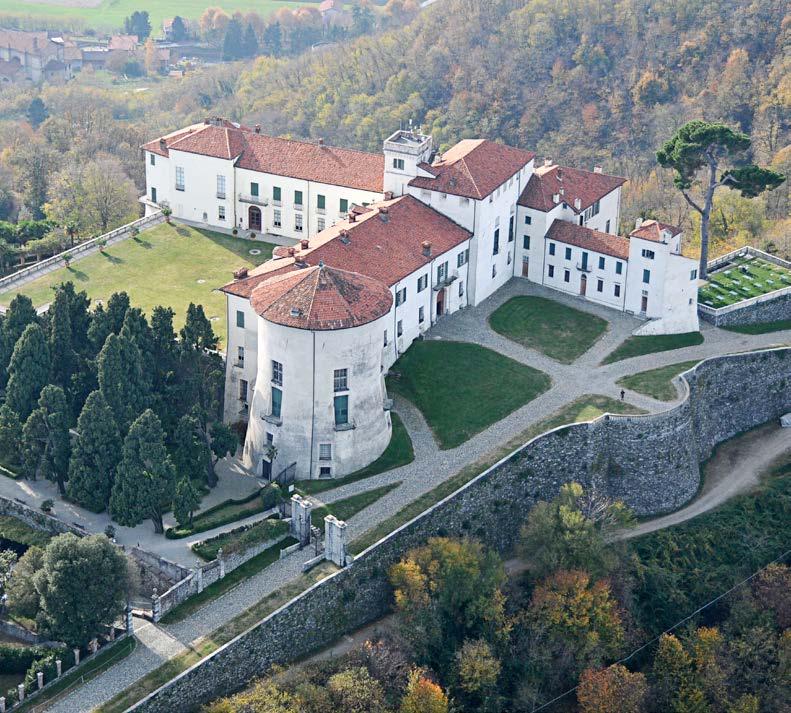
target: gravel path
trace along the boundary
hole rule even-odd
[[[705,341],[701,345],[638,357],[599,367],[601,360],[642,324],[638,319],[516,279],[479,306],[463,310],[441,320],[430,332],[430,338],[473,342],[493,349],[523,363],[546,372],[553,380],[549,390],[454,449],[440,450],[425,420],[412,404],[396,396],[394,405],[413,441],[416,459],[408,465],[320,494],[321,501],[329,503],[399,480],[403,484],[349,520],[349,536],[352,540],[477,460],[489,454],[530,427],[581,396],[597,393],[618,399],[621,388],[615,382],[622,376],[671,364],[718,355],[791,343],[791,330],[761,335],[742,335],[702,325]],[[216,629],[301,573],[302,562],[310,557],[304,553],[296,553],[251,578],[180,623],[169,626],[140,625],[141,644],[128,658],[59,702],[50,710],[65,713],[91,710],[161,664],[168,657]],[[487,320],[490,313],[513,296],[526,294],[544,296],[609,320],[609,328],[596,344],[572,365],[562,365],[536,351],[510,341],[489,328]],[[628,390],[626,401],[647,411],[657,412],[671,408],[673,403],[659,402]]]

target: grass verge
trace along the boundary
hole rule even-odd
[[[387,448],[379,458],[368,466],[349,475],[338,479],[315,480],[303,481],[296,484],[301,493],[310,495],[333,489],[406,465],[414,460],[414,451],[410,437],[398,414],[391,412],[392,426],[392,436]]]
[[[692,360],[641,372],[623,377],[616,382],[618,385],[661,401],[673,401],[677,395],[676,389],[672,382],[675,377],[698,364],[700,360]]]
[[[298,542],[293,538],[287,537],[257,555],[230,572],[223,578],[209,585],[201,592],[190,597],[165,614],[160,621],[164,624],[174,623],[182,620],[210,602],[216,599],[245,580],[261,571],[279,559],[280,550]]]
[[[727,326],[723,328],[726,330],[739,333],[753,335],[768,333],[779,331],[791,330],[791,319],[787,320],[783,320],[750,324]]]
[[[623,342],[603,360],[601,364],[608,364],[622,360],[657,352],[668,351],[701,344],[705,340],[701,332],[689,332],[678,334],[665,335],[631,336]]]
[[[494,311],[489,318],[490,326],[498,333],[526,347],[537,350],[563,363],[570,364],[589,349],[607,329],[608,322],[600,317],[570,307],[550,299],[533,296],[521,296],[513,298]]]
[[[476,344],[431,340],[415,342],[397,361],[388,380],[388,388],[413,402],[423,414],[436,437],[442,450],[457,447],[473,436],[535,398],[550,387],[551,381],[548,375]]]
[[[374,489],[369,490],[353,496],[314,508],[311,514],[312,525],[323,530],[324,524],[324,516],[333,515],[340,520],[345,521],[401,485],[400,481]]]
[[[191,548],[193,552],[206,561],[215,559],[220,548],[227,554],[241,551],[284,535],[288,532],[288,525],[285,521],[276,519],[266,519],[253,524],[234,529],[198,543],[193,544]]]
[[[540,434],[566,424],[591,420],[606,412],[627,414],[639,414],[645,411],[627,403],[615,400],[605,396],[595,394],[583,396],[563,407],[547,418],[535,424],[507,442],[483,456],[434,488],[407,505],[395,514],[350,543],[349,550],[352,554],[358,554],[391,532],[420,514],[458,489],[522,445]]]
[[[143,698],[260,621],[299,594],[338,569],[329,562],[325,562],[281,588],[264,597],[260,601],[207,636],[191,642],[189,650],[170,659],[98,708],[98,713],[122,713]]]

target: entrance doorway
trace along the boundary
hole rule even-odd
[[[587,275],[583,274],[581,276],[580,285],[580,289],[579,293],[582,297],[586,295],[587,283]]]
[[[643,295],[641,299],[641,313],[644,313],[643,314],[647,312],[648,298],[646,295]]]
[[[262,459],[262,478],[267,481],[271,481],[272,469],[272,464],[269,460]]]
[[[262,227],[262,217],[261,212],[259,208],[255,206],[250,206],[248,216],[249,220],[248,221],[249,229],[253,231],[261,231]]]
[[[524,277],[528,277],[529,275],[529,257],[525,256],[523,257],[522,266],[522,276]]]
[[[436,306],[436,316],[439,317],[444,314],[444,296],[445,290],[443,289],[438,291],[437,295]]]

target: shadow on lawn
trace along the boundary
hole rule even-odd
[[[105,251],[101,253],[110,263],[117,264],[125,262],[122,258],[112,255],[109,252]]]
[[[84,272],[75,268],[68,266],[67,271],[71,273],[72,277],[77,280],[83,282],[88,281],[89,279],[88,275]]]
[[[149,249],[153,248],[153,244],[149,241],[143,239],[139,237],[134,237],[133,240],[139,245],[144,248]]]

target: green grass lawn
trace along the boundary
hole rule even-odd
[[[727,265],[708,275],[708,283],[699,289],[699,301],[703,304],[717,309],[791,285],[791,270],[774,264],[760,258],[737,258]]]
[[[334,515],[338,520],[346,521],[356,514],[401,485],[401,481],[366,491],[354,496],[314,508],[311,513],[312,525],[324,531],[324,518],[328,515]]]
[[[375,461],[368,466],[347,476],[337,479],[312,480],[297,482],[297,488],[301,493],[309,495],[326,491],[382,473],[407,464],[414,460],[414,453],[411,440],[407,431],[397,413],[391,411],[392,427],[391,440],[383,454]]]
[[[636,392],[643,394],[661,401],[671,401],[675,399],[677,394],[672,379],[696,365],[700,360],[692,360],[641,372],[618,379],[617,384]]]
[[[152,37],[162,37],[162,20],[178,15],[184,18],[197,20],[210,4],[204,0],[168,0],[168,2],[154,2],[142,5],[136,0],[104,0],[57,4],[34,0],[19,3],[12,0],[0,0],[0,14],[18,17],[45,17],[54,21],[65,18],[83,19],[89,28],[109,30],[120,30],[123,25],[123,19],[135,11],[144,9],[149,12],[152,28]],[[230,0],[230,2],[216,3],[230,15],[237,11],[256,11],[264,17],[282,6],[296,7],[317,3],[319,0]]]
[[[680,334],[641,336],[630,336],[603,360],[601,364],[606,364],[651,353],[673,350],[701,344],[705,340],[701,332],[689,332]]]
[[[588,350],[601,336],[607,329],[607,321],[594,315],[569,307],[550,299],[532,296],[519,296],[511,299],[492,313],[489,319],[490,326],[498,333],[529,348],[535,349],[563,363],[571,363]]]
[[[454,448],[547,390],[552,382],[547,374],[475,344],[432,340],[415,342],[393,367],[388,383],[389,390],[400,394],[412,401],[423,414],[435,435],[442,449]]]
[[[791,330],[791,319],[741,325],[736,325],[724,327],[725,330],[752,335],[761,334],[779,331]]]
[[[221,341],[225,341],[227,331],[225,297],[217,288],[230,281],[234,269],[244,266],[252,267],[269,259],[273,246],[183,226],[162,224],[108,248],[103,253],[97,253],[52,272],[17,289],[0,294],[0,304],[7,306],[14,295],[20,292],[29,296],[37,307],[52,301],[52,288],[66,281],[73,281],[77,290],[85,290],[94,303],[98,300],[107,301],[112,292],[127,291],[133,304],[149,314],[155,305],[170,306],[177,313],[174,321],[177,331],[182,325],[189,302],[202,304]],[[261,250],[260,255],[249,255],[249,249]]]

